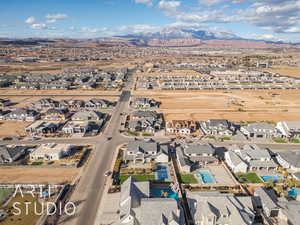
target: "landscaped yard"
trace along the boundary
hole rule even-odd
[[[222,141],[227,141],[231,140],[231,137],[229,136],[224,136],[219,139]]]
[[[153,175],[139,174],[136,174],[132,175],[120,175],[119,177],[119,181],[121,185],[126,179],[127,181],[127,178],[131,176],[137,181],[142,181],[155,180],[155,176]]]
[[[182,183],[187,184],[197,184],[198,182],[196,178],[195,179],[194,175],[190,174],[180,174],[180,178]]]
[[[145,137],[154,136],[154,134],[148,133],[143,133],[144,138]]]
[[[129,131],[127,131],[128,134],[134,136],[139,136],[141,134],[139,132]]]
[[[273,141],[277,143],[287,143],[287,140],[286,140],[282,138],[273,138]]]
[[[256,173],[247,173],[243,174],[239,173],[235,175],[240,179],[238,180],[245,180],[245,183],[262,183],[262,180],[258,177]]]
[[[6,198],[13,192],[13,189],[7,188],[0,188],[0,206]]]
[[[24,195],[23,197],[19,194],[20,195],[16,195],[13,199],[12,198],[8,204],[7,209],[12,210],[11,212],[9,212],[10,216],[3,221],[2,220],[1,225],[35,225],[40,217],[34,212],[42,212],[41,205],[37,200],[38,199],[34,198],[30,195]],[[13,204],[16,202],[21,203],[16,206],[21,210],[21,211],[20,215],[13,215],[13,213],[12,212],[18,213],[18,210],[13,208]],[[26,213],[25,202],[31,202],[31,203],[28,207],[28,213]],[[35,210],[34,204],[36,204],[36,211]]]
[[[291,138],[289,141],[292,143],[295,143],[296,144],[300,143],[300,140],[295,138]]]

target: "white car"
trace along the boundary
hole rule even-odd
[[[113,173],[111,171],[107,171],[104,173],[104,177],[105,175],[106,177],[111,175]]]

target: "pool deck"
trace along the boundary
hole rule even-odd
[[[158,164],[157,166],[161,165],[159,166],[165,166],[167,171],[167,174],[168,178],[163,180],[163,181],[167,182],[171,182],[172,180],[170,173],[170,168],[168,164]],[[158,172],[155,172],[155,179],[158,180],[159,180],[158,177]]]
[[[203,171],[209,171],[213,178],[214,178],[216,182],[217,183],[207,184],[201,182],[198,184],[206,185],[204,186],[211,185],[218,185],[216,186],[224,185],[233,186],[238,185],[238,182],[234,180],[234,179],[230,173],[223,165],[209,165],[205,167],[197,170],[197,171],[194,172],[196,177],[196,173]]]

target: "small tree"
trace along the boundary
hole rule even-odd
[[[274,183],[272,179],[268,180],[268,182],[264,183],[264,186],[268,188],[273,188],[274,187]]]
[[[289,174],[288,172],[284,170],[283,172],[282,170],[282,174],[284,178],[286,178],[290,175]]]
[[[286,180],[286,185],[290,188],[295,187],[295,183],[294,179],[288,178]]]
[[[279,196],[282,196],[283,194],[283,190],[284,192],[282,185],[276,185],[274,188],[274,189]]]

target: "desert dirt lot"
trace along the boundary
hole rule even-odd
[[[113,61],[107,61],[103,62],[103,61],[98,62],[96,61],[74,62],[48,62],[42,63],[38,62],[30,63],[23,64],[25,63],[0,63],[0,72],[3,73],[20,73],[20,71],[27,73],[38,74],[43,73],[54,74],[62,72],[64,69],[69,68],[73,68],[84,67],[88,66],[95,67],[99,69],[122,68],[126,67],[130,68],[133,66],[130,64],[131,60],[127,60],[124,64],[124,60],[115,60]]]
[[[0,137],[11,137],[22,136],[26,135],[25,128],[32,122],[14,121],[2,121],[4,120],[0,121]]]
[[[142,95],[146,93],[162,103],[158,111],[164,113],[166,122],[175,119],[191,119],[196,120],[219,119],[226,119],[234,121],[283,121],[300,121],[300,90],[264,90],[260,91],[256,90],[248,91],[244,91],[196,91],[192,92],[174,91],[161,91],[159,92],[155,91],[151,92],[145,91],[142,92],[136,91],[134,95]]]
[[[300,78],[300,67],[282,67],[278,68],[274,68],[266,70],[266,71],[271,72],[278,73],[282,75],[290,76]]]
[[[0,168],[0,183],[12,184],[19,183],[26,184],[24,183],[29,183],[54,184],[69,183],[73,181],[76,177],[80,169],[76,168],[21,168]]]

